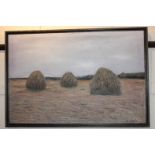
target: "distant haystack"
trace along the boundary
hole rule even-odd
[[[61,86],[64,87],[76,87],[77,85],[77,80],[75,76],[74,77],[73,73],[69,72],[66,72],[61,79]]]
[[[35,71],[33,72],[32,72],[27,80],[26,85],[27,88],[33,90],[42,90],[46,88],[46,81],[44,75],[39,71]]]
[[[120,82],[118,78],[111,70],[104,68],[99,68],[93,78],[91,82],[90,87],[91,94],[98,95],[120,95],[121,93],[121,89]]]

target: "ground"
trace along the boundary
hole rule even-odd
[[[57,123],[82,123],[86,124],[91,123],[99,124],[106,123],[145,123],[145,81],[138,79],[121,79],[121,84],[122,94],[119,96],[111,96],[95,95],[91,95],[89,87],[90,80],[80,80],[77,87],[73,88],[64,88],[60,86],[60,81],[56,80],[47,80],[47,88],[42,91],[36,91],[38,92],[28,90],[25,86],[26,80],[10,80],[9,105],[10,114],[9,117],[11,123],[43,123],[47,124],[48,123],[52,124]]]

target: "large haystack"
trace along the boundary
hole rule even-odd
[[[76,87],[77,85],[77,80],[75,76],[74,77],[73,73],[69,72],[66,72],[61,79],[61,86],[64,87]]]
[[[44,75],[39,71],[35,71],[33,72],[32,72],[27,80],[26,85],[27,88],[33,90],[42,90],[46,88],[46,81]]]
[[[98,95],[120,95],[121,93],[121,89],[120,82],[118,78],[111,70],[104,68],[99,68],[93,78],[91,82],[90,87],[91,94]]]

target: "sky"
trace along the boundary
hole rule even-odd
[[[70,71],[76,76],[82,76],[91,74],[95,74],[96,70],[101,67],[108,68],[117,74],[124,72],[132,73],[137,72],[144,72],[144,40],[143,31],[102,31],[98,32],[86,32],[64,33],[56,33],[34,34],[23,34],[9,35],[9,78],[18,78],[29,77],[30,73],[36,70],[40,70],[45,76],[56,77],[62,76],[66,72]]]

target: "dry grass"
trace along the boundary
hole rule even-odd
[[[75,76],[74,77],[73,73],[69,72],[66,72],[61,79],[61,83],[60,81],[62,87],[76,87],[77,85],[77,80]]]
[[[111,70],[104,68],[99,68],[93,78],[90,85],[91,89],[91,94],[98,95],[120,95],[121,93],[120,82],[118,78]]]
[[[35,71],[33,72],[32,72],[26,82],[26,86],[28,89],[35,90],[42,90],[46,88],[46,81],[44,75],[39,71]]]
[[[145,81],[136,79],[135,80],[129,79],[121,80],[122,92],[121,96],[114,96],[92,95],[90,93],[89,85],[90,81],[88,80],[86,81],[82,80],[78,82],[78,87],[68,88],[64,88],[60,86],[60,81],[48,80],[47,83],[47,87],[45,90],[36,92],[29,90],[25,88],[25,80],[10,80],[10,119],[11,123],[100,123],[145,123]]]

